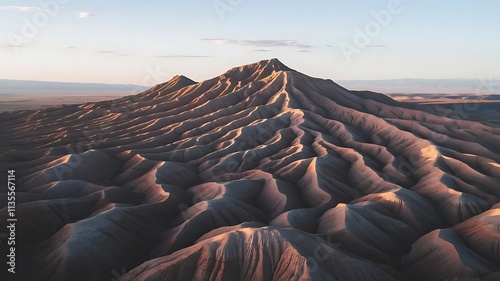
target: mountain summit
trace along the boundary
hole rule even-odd
[[[17,180],[16,198],[17,224],[17,279],[22,280],[111,280],[121,268],[124,274],[119,280],[451,280],[497,280],[499,275],[500,199],[500,128],[492,122],[467,120],[465,112],[436,105],[417,106],[397,102],[378,93],[350,91],[329,80],[313,78],[289,68],[275,58],[234,68],[209,80],[196,82],[179,75],[140,94],[110,101],[65,106],[43,110],[0,113],[0,174],[15,168]],[[0,243],[0,249],[7,251],[7,243]],[[1,225],[7,222],[4,211]]]
[[[221,76],[240,81],[244,81],[245,80],[250,81],[254,81],[259,80],[268,76],[276,72],[285,71],[292,71],[292,70],[275,58],[267,60],[263,60],[259,62],[238,67],[234,67]]]

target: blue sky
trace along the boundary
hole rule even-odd
[[[106,1],[82,0],[2,0],[0,4],[0,79],[82,82],[144,84],[151,85],[166,80],[179,73],[198,81],[214,77],[232,67],[268,58],[276,57],[289,66],[309,75],[335,80],[412,78],[477,79],[484,77],[500,79],[500,16],[500,1],[359,0],[355,1],[284,0],[280,1],[242,0],[204,0],[166,1],[110,0]]]

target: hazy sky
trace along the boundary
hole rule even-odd
[[[151,85],[167,80],[176,74],[182,74],[199,81],[218,75],[231,67],[274,57],[291,67],[309,75],[336,80],[357,79],[423,78],[461,78],[478,79],[482,77],[500,79],[500,1],[367,0],[353,1],[275,0],[186,0],[182,1],[94,0],[2,0],[0,4],[0,79],[143,84]]]

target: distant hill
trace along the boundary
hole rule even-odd
[[[352,90],[367,90],[389,94],[478,94],[485,95],[500,94],[500,80],[478,79],[399,79],[377,80],[347,80],[335,81],[343,86]]]
[[[66,96],[70,95],[87,96],[98,96],[123,95],[136,94],[150,88],[147,86],[142,86],[127,84],[111,84],[89,83],[79,83],[57,82],[37,81],[15,80],[0,79],[0,95],[31,95]]]

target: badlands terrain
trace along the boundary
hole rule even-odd
[[[311,78],[272,59],[231,69],[218,77],[199,83],[179,75],[140,94],[113,100],[29,111],[0,112],[0,171],[2,180],[7,178],[7,169],[15,169],[17,181],[16,204],[16,275],[8,273],[5,262],[1,263],[0,280],[380,280],[500,280],[500,105],[499,101],[479,102],[401,102],[381,94],[365,91],[350,91],[329,80]],[[2,200],[0,229],[5,232],[7,217],[6,200]],[[3,257],[8,248],[4,238],[0,244]],[[2,185],[2,198],[6,198],[6,187]]]

